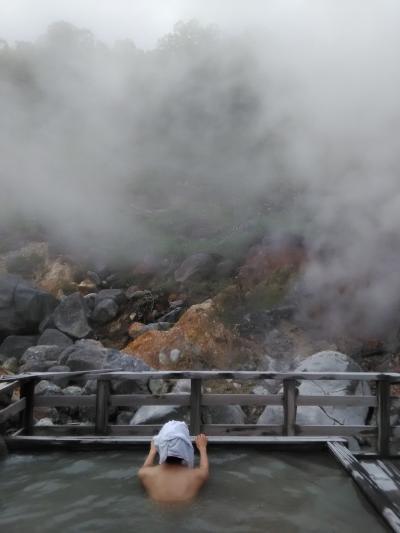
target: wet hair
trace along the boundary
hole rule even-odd
[[[181,458],[173,456],[168,456],[165,461],[165,463],[170,464],[182,464],[183,460]]]

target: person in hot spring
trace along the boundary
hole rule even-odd
[[[152,440],[149,453],[143,465],[138,472],[139,478],[148,494],[152,499],[162,502],[180,502],[187,501],[195,497],[202,486],[209,477],[209,468],[207,452],[207,437],[203,434],[199,434],[196,438],[196,443],[200,456],[200,462],[198,467],[194,468],[194,452],[188,428],[184,422],[176,421],[170,421],[163,425],[158,435]],[[154,462],[157,452],[159,456],[159,464],[154,466]]]

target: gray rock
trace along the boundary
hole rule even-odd
[[[121,411],[118,415],[116,419],[116,424],[119,425],[129,425],[130,422],[134,414],[132,411]]]
[[[28,286],[24,283],[19,283],[17,286],[14,297],[14,304],[17,314],[23,318],[25,322],[36,326],[42,321],[44,317],[51,313],[57,304],[56,298],[50,294],[37,288]]]
[[[84,296],[85,303],[90,311],[93,311],[96,301],[96,293],[90,293]]]
[[[53,426],[54,424],[51,418],[45,417],[37,421],[35,425],[36,426],[40,427]]]
[[[135,287],[129,287],[125,292],[125,294],[128,300],[132,300],[132,301],[141,299],[142,298],[151,294],[151,291],[146,290],[142,291],[143,290],[137,290],[137,288]]]
[[[185,420],[186,409],[179,406],[165,406],[141,406],[132,418],[129,425],[148,424],[162,424],[170,420]]]
[[[228,406],[223,406],[203,407],[202,412],[202,418],[204,423],[209,424],[229,424],[236,425],[245,423],[246,416],[242,408],[238,405],[226,405]]]
[[[100,286],[101,284],[101,279],[100,277],[96,272],[92,271],[88,271],[87,274],[88,279],[93,282],[96,286]]]
[[[64,388],[62,391],[63,394],[69,396],[67,395],[77,396],[82,395],[83,391],[83,390],[81,387],[72,385]]]
[[[10,357],[12,358],[8,358],[4,361],[3,361],[1,365],[4,369],[13,373],[17,373],[19,364],[18,360],[14,357]]]
[[[48,396],[49,395],[55,395],[62,394],[62,391],[60,387],[53,383],[47,380],[41,380],[35,387],[35,394],[38,395]]]
[[[70,379],[69,377],[51,377],[50,380],[57,385],[62,388],[66,387],[69,383]],[[49,367],[47,371],[50,372],[70,372],[70,368],[68,366],[64,365],[56,365]]]
[[[180,379],[176,381],[176,383],[173,388],[173,392],[176,393],[190,393],[191,389],[191,380],[189,379]]]
[[[46,371],[51,367],[58,363],[62,352],[62,347],[53,345],[43,346],[39,346],[29,347],[21,358],[20,362],[22,365],[21,372]]]
[[[160,323],[173,323],[177,321],[184,311],[184,307],[176,307],[170,311],[160,317],[158,321]]]
[[[299,406],[297,410],[296,424],[305,425],[364,425],[367,417],[368,407],[361,407]],[[323,351],[306,358],[294,371],[299,372],[354,372],[361,371],[360,366],[347,355],[333,351]],[[346,381],[329,381],[301,381],[299,388],[299,395],[337,395],[341,396],[352,395],[367,395],[371,394],[369,386],[366,382]],[[283,419],[283,408],[279,406],[267,406],[258,420],[257,424],[281,424]]]
[[[50,328],[45,330],[39,338],[37,342],[38,345],[50,345],[65,346],[69,346],[73,344],[72,339],[57,329],[52,329]]]
[[[178,349],[172,349],[170,352],[169,357],[172,363],[177,363],[181,357],[181,351]]]
[[[167,381],[160,379],[150,379],[148,383],[148,387],[151,393],[157,395],[165,394],[167,393],[169,389],[169,385]]]
[[[110,298],[106,298],[98,302],[95,306],[92,313],[91,318],[95,323],[104,324],[114,319],[118,314],[119,309],[116,301]]]
[[[140,359],[131,355],[125,354],[116,350],[108,350],[104,361],[103,368],[108,369],[133,372],[139,372],[150,371],[153,369]],[[112,391],[117,394],[130,394],[138,392],[148,392],[148,380],[147,378],[142,381],[122,380],[112,380],[111,384],[112,386]]]
[[[61,331],[72,337],[80,339],[85,337],[90,333],[91,329],[87,321],[88,309],[82,296],[77,292],[66,297],[57,307],[54,312],[53,317],[54,322],[57,328]]]
[[[60,358],[60,364],[66,365],[73,371],[84,371],[102,369],[104,361],[106,357],[107,351],[102,345],[102,344],[96,341],[87,339],[78,341],[73,345],[64,349]]]
[[[205,279],[214,273],[218,259],[212,254],[201,252],[192,255],[185,259],[178,269],[174,273],[175,280],[178,282],[184,283],[189,281]]]
[[[32,346],[36,345],[37,341],[37,336],[32,336],[12,335],[7,337],[6,337],[0,346],[0,356],[4,356],[5,359],[11,357],[15,357],[18,361],[27,349]]]
[[[114,301],[118,306],[122,305],[126,302],[127,298],[124,291],[121,289],[103,289],[96,294],[96,298],[95,305],[97,305],[104,300],[108,300],[110,299]]]
[[[5,275],[7,276],[0,276],[0,336],[29,333],[35,331],[40,323],[47,315],[51,313],[57,304],[57,300],[50,294],[36,288],[31,284],[17,276]]]

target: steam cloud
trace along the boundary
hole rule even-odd
[[[326,313],[326,324],[334,330],[349,324],[373,335],[380,333],[400,310],[400,185],[400,123],[399,4],[394,1],[313,1],[256,3],[251,13],[240,5],[236,13],[223,1],[213,11],[192,2],[192,14],[207,22],[217,21],[221,29],[194,23],[181,24],[151,49],[140,50],[122,34],[119,42],[103,44],[91,33],[63,23],[52,25],[36,43],[21,43],[11,47],[4,43],[0,55],[0,149],[1,223],[22,215],[45,226],[50,235],[70,245],[129,259],[142,257],[146,252],[162,256],[170,250],[166,234],[181,233],[188,237],[218,234],[258,216],[267,216],[271,205],[286,210],[285,224],[306,235],[311,260],[302,280],[311,297],[336,302]]]

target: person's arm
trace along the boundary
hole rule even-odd
[[[209,478],[209,465],[207,451],[207,444],[208,440],[205,434],[199,434],[196,438],[196,445],[199,451],[200,457],[200,463],[198,468],[196,469],[203,481]]]
[[[153,440],[152,439],[149,452],[144,462],[143,466],[139,469],[138,473],[139,477],[142,477],[146,472],[148,468],[153,466],[154,464],[154,460],[156,456],[157,452],[157,450],[154,444]]]

